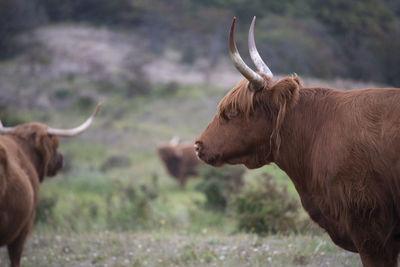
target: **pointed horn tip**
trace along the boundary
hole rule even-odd
[[[231,28],[231,32],[233,28],[234,29],[236,21],[236,16],[234,16],[232,21]]]
[[[233,17],[232,23],[231,26],[231,32],[232,32],[235,26],[236,21],[236,17]]]
[[[258,52],[255,44],[254,35],[254,28],[256,17],[257,16],[254,16],[250,26],[248,37],[248,42],[250,55],[253,62],[257,68],[257,70],[265,74],[269,77],[272,78],[273,76],[272,72],[262,59]]]
[[[234,39],[234,31],[235,29],[236,15],[233,19],[230,30],[229,37],[229,49],[231,53],[233,53],[237,50],[236,45]]]
[[[92,117],[95,117],[97,115],[101,108],[103,104],[102,102],[99,102],[96,106],[95,110],[92,115]]]
[[[256,19],[256,16],[254,16],[251,23],[250,28],[251,31],[254,32],[254,27]]]
[[[254,39],[254,28],[256,17],[254,16],[250,26],[249,32],[249,41]],[[250,37],[251,37],[253,38],[250,39]]]
[[[249,32],[249,38],[248,36],[249,45],[251,43],[255,45],[254,42],[254,25],[256,21],[256,16],[254,16],[253,20],[251,22]]]

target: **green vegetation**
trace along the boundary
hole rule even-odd
[[[200,98],[218,98],[222,96],[220,90],[210,91],[177,84],[160,84],[149,87],[149,91],[144,95],[138,93],[132,98],[122,98],[125,85],[117,84],[121,91],[106,93],[107,100],[103,109],[89,132],[77,138],[61,140],[60,150],[65,155],[66,166],[58,177],[45,180],[41,187],[41,195],[36,223],[36,227],[45,231],[57,231],[86,232],[111,230],[116,231],[147,231],[156,229],[173,230],[177,225],[189,232],[210,229],[227,233],[235,233],[238,223],[234,213],[235,207],[233,200],[241,191],[244,183],[250,184],[257,181],[258,173],[266,170],[276,177],[281,183],[290,185],[290,180],[277,167],[269,166],[250,173],[240,166],[235,166],[218,169],[205,166],[200,168],[199,178],[190,180],[185,191],[181,191],[175,181],[168,176],[156,154],[157,142],[168,140],[179,128],[183,138],[193,139],[195,132],[200,132],[205,125],[209,111],[203,110],[195,114],[192,110],[196,105],[190,104]],[[45,117],[48,124],[66,124],[73,125],[78,117],[90,112],[90,108],[78,105],[81,101],[79,97],[74,97],[65,109],[73,111],[43,115],[39,109],[33,113],[40,117]],[[203,126],[189,123],[195,115],[198,121],[205,121]],[[291,185],[290,194],[296,194]],[[97,92],[101,93],[104,89],[99,88]],[[88,103],[94,102],[91,98]]]
[[[240,192],[244,183],[244,179],[243,176],[245,171],[243,167],[233,166],[228,166],[220,169],[208,167],[201,167],[199,176],[204,180],[196,188],[205,194],[206,198],[206,207],[215,210],[225,211],[231,202],[233,197]]]
[[[168,176],[156,153],[156,147],[159,142],[168,140],[180,128],[182,138],[194,138],[192,124],[183,122],[190,119],[192,106],[188,103],[206,95],[205,91],[200,91],[196,88],[175,84],[149,86],[149,91],[144,95],[137,91],[132,99],[123,96],[129,85],[123,83],[112,85],[121,89],[116,92],[105,92],[106,99],[104,106],[90,131],[81,137],[61,140],[60,150],[64,154],[66,163],[64,169],[57,177],[45,180],[41,187],[41,195],[36,223],[36,228],[45,231],[53,231],[90,232],[99,230],[132,231],[163,229],[174,229],[177,224],[188,231],[198,231],[205,228],[214,227],[228,232],[235,227],[232,219],[204,208],[207,197],[197,189],[200,179],[190,181],[185,192],[180,191],[175,181]],[[45,118],[44,122],[50,125],[73,125],[82,120],[83,114],[91,112],[94,100],[90,97],[86,105],[80,105],[81,98],[74,96],[64,108],[65,112],[46,114],[39,110],[32,111],[30,117],[33,113],[40,118]],[[4,119],[15,115],[4,110]],[[65,84],[71,86],[80,82],[76,79]],[[29,121],[21,110],[20,115],[24,121]],[[101,86],[96,93],[100,94],[104,91]],[[170,105],[177,107],[179,102],[180,108],[170,109]],[[85,87],[93,87],[91,83],[86,83]],[[53,86],[58,87],[57,82]]]
[[[179,227],[174,233],[168,231],[144,232],[135,233],[127,232],[99,231],[95,233],[65,233],[61,232],[53,233],[37,231],[30,238],[26,246],[22,260],[22,266],[139,266],[197,266],[215,266],[228,267],[251,266],[257,267],[266,266],[284,267],[289,266],[359,266],[360,262],[358,255],[339,249],[326,237],[307,235],[273,235],[265,237],[260,237],[250,234],[227,235],[205,229],[196,233],[189,233]],[[0,264],[4,263],[4,251],[1,251]]]
[[[35,227],[24,254],[23,264],[27,266],[88,264],[126,266],[151,266],[161,264],[183,266],[242,266],[246,264],[262,266],[269,262],[274,266],[301,265],[317,265],[329,262],[341,262],[343,266],[355,266],[359,262],[358,258],[335,247],[321,231],[313,229],[304,213],[290,210],[291,215],[281,212],[282,208],[299,206],[297,194],[288,177],[273,164],[250,172],[239,166],[219,169],[202,166],[198,179],[189,179],[185,191],[181,191],[175,180],[168,176],[156,154],[156,145],[178,133],[183,139],[191,140],[205,127],[224,91],[220,88],[202,85],[195,86],[172,83],[149,85],[146,93],[135,92],[132,97],[126,97],[127,83],[105,84],[80,78],[70,79],[59,79],[54,83],[48,83],[47,91],[52,92],[62,84],[67,88],[73,88],[62,94],[62,108],[49,112],[51,108],[20,108],[11,112],[5,108],[2,118],[11,124],[16,120],[31,121],[35,118],[55,127],[70,127],[84,119],[93,108],[96,101],[94,97],[104,99],[104,106],[92,127],[82,136],[61,140],[60,150],[65,156],[66,166],[57,177],[45,179],[40,190],[40,199]],[[80,95],[95,88],[85,105],[81,105]],[[265,177],[265,172],[274,177],[277,185]],[[4,250],[0,258],[1,262],[7,262]],[[279,190],[280,186],[288,187],[288,192]],[[243,213],[243,206],[253,214]],[[243,232],[262,233],[263,237],[252,234]],[[118,90],[103,90],[107,86]],[[204,109],[209,105],[212,110]]]
[[[265,174],[253,184],[249,184],[243,191],[235,197],[234,206],[238,219],[238,226],[239,230],[261,234],[271,234],[294,232],[301,230],[302,226],[299,214],[299,204],[296,198],[289,194],[285,186],[277,184],[270,175]]]

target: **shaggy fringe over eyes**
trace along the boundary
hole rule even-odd
[[[254,110],[254,98],[256,91],[249,89],[249,81],[246,79],[242,79],[219,103],[217,109],[217,115],[221,118],[227,112],[231,111],[241,113],[245,119],[248,119],[250,115]],[[264,88],[260,89],[259,91],[269,88],[272,84],[272,80],[266,74],[258,72],[258,74],[264,78]]]
[[[218,105],[217,110],[217,114],[220,118],[225,113],[230,111],[239,112],[243,114],[247,119],[254,110],[254,96],[255,92],[249,89],[248,84],[249,86],[249,80],[243,79],[222,99]]]
[[[265,86],[262,90],[270,90],[273,94],[268,98],[272,101],[261,101],[261,103],[266,110],[268,110],[272,117],[272,133],[270,137],[270,147],[275,143],[276,156],[278,155],[281,142],[280,129],[282,125],[288,109],[295,105],[299,97],[299,90],[302,86],[301,82],[297,75],[284,78],[274,84],[273,85],[271,79],[260,73],[264,78],[265,82]],[[245,119],[249,119],[250,115],[254,110],[254,105],[256,100],[260,104],[260,98],[255,99],[256,92],[250,89],[249,88],[249,80],[244,79],[237,84],[220,102],[217,109],[217,114],[219,118],[223,118],[231,111],[240,113]]]

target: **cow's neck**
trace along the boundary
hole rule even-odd
[[[321,147],[317,148],[314,146],[322,146],[321,142],[316,143],[316,138],[321,139],[322,132],[326,132],[326,126],[331,117],[334,112],[334,103],[329,100],[331,95],[336,92],[329,89],[313,89],[309,88],[300,90],[300,97],[298,103],[287,113],[280,132],[281,138],[281,144],[279,154],[274,156],[276,164],[287,173],[295,185],[299,193],[305,193],[311,189],[313,181],[314,167],[320,163],[315,161],[320,161],[329,160],[329,158],[315,158],[315,149],[323,150],[327,148]]]

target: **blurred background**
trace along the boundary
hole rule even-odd
[[[335,247],[326,235],[311,223],[302,209],[292,184],[283,172],[273,165],[250,171],[238,166],[215,169],[200,164],[182,190],[175,176],[169,173],[156,149],[176,135],[182,141],[191,142],[200,134],[214,115],[219,101],[242,77],[230,63],[227,46],[228,33],[233,16],[237,17],[236,40],[242,56],[251,67],[247,49],[247,33],[253,16],[257,16],[255,35],[258,50],[276,76],[282,77],[296,72],[307,86],[327,86],[349,90],[366,87],[400,87],[400,2],[396,0],[368,0],[358,1],[336,0],[270,0],[266,1],[222,0],[193,1],[189,0],[0,0],[0,119],[6,127],[25,122],[40,121],[52,127],[67,128],[80,124],[101,100],[104,104],[92,127],[83,136],[61,140],[60,150],[66,158],[66,166],[57,177],[48,179],[42,184],[35,228],[24,252],[23,265],[30,266],[254,266],[326,265],[358,266],[358,258]],[[2,250],[0,264],[8,262]]]

